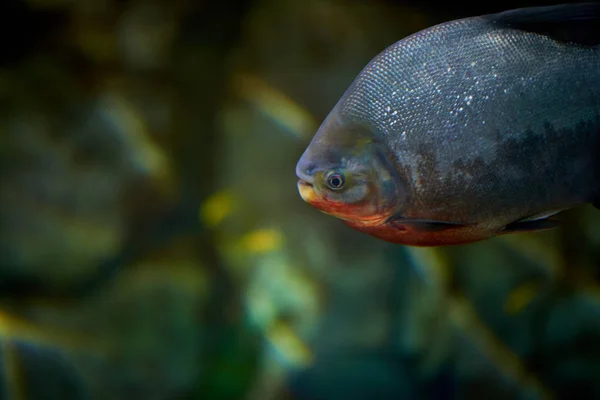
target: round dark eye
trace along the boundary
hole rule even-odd
[[[344,179],[343,175],[339,173],[331,173],[327,178],[327,183],[330,189],[335,190],[339,190],[343,187],[345,182]]]

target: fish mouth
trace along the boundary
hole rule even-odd
[[[313,185],[301,179],[299,179],[297,185],[299,193],[302,199],[308,203],[315,200],[316,198],[316,194]]]

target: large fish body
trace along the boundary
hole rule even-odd
[[[545,217],[565,209],[600,199],[600,5],[585,4],[525,9],[447,22],[414,34],[392,45],[372,60],[357,77],[327,117],[298,163],[299,188],[304,199],[323,211],[335,215],[356,228],[389,241],[412,245],[438,245],[470,242],[513,231],[543,229],[554,225]],[[366,187],[362,197],[356,195],[345,198],[343,192],[354,190],[350,181]],[[333,172],[347,187],[331,187],[327,180]],[[371,179],[346,179],[349,174],[363,176],[372,173]]]

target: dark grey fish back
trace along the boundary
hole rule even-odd
[[[379,55],[362,71],[342,98],[338,107],[342,117],[347,120],[369,121],[387,135],[408,139],[428,133],[444,133],[450,137],[472,123],[484,124],[487,113],[492,117],[491,121],[534,123],[539,113],[551,118],[553,114],[541,104],[561,110],[567,102],[571,106],[600,102],[600,52],[594,49],[576,47],[558,44],[550,39],[534,34],[504,29],[498,29],[481,19],[475,18],[448,23],[416,34],[391,46]],[[557,106],[555,91],[548,94],[548,90],[559,91],[571,98]],[[574,107],[571,111],[584,114],[588,112]],[[494,110],[490,105],[509,107]],[[590,94],[581,96],[582,90]],[[540,111],[532,110],[535,105]]]

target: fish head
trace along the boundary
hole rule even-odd
[[[360,226],[372,226],[382,224],[395,212],[403,192],[401,183],[394,171],[393,164],[383,142],[378,139],[374,129],[364,124],[333,122],[326,120],[317,133],[297,163],[296,172],[299,179],[298,188],[300,195],[307,203],[325,213]]]

